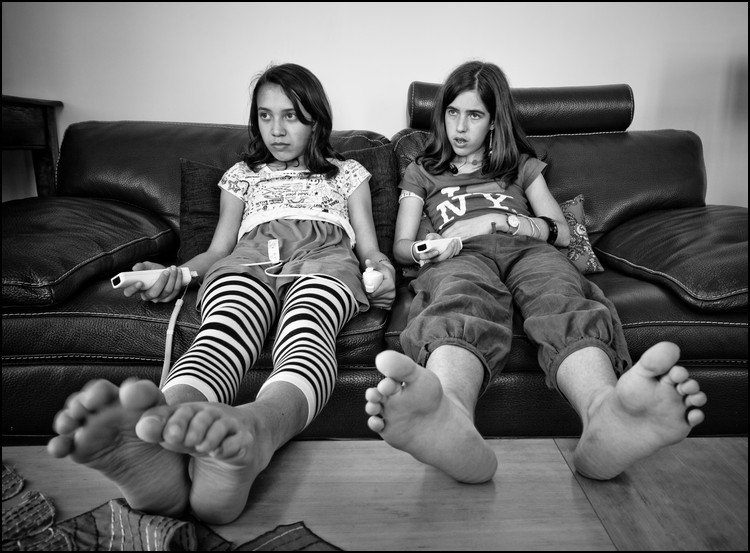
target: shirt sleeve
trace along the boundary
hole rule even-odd
[[[243,165],[246,169],[244,162],[239,162],[230,168],[222,177],[218,184],[218,186],[242,200],[245,201],[249,183],[248,177],[250,176],[249,170],[243,170]]]
[[[543,173],[547,166],[546,163],[534,157],[526,157],[519,171],[518,181],[523,191],[526,190],[529,185],[540,175]]]
[[[427,195],[426,180],[424,176],[423,171],[417,164],[416,162],[412,162],[406,169],[403,177],[399,186],[404,191],[415,195],[424,201]]]
[[[371,178],[371,173],[360,163],[358,161],[349,159],[344,161],[341,170],[343,170],[346,176],[346,184],[345,197],[347,198],[362,184]]]

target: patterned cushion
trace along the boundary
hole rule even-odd
[[[586,226],[584,207],[584,196],[580,194],[574,198],[561,203],[560,205],[569,227],[570,231],[570,241],[567,251],[568,258],[579,270],[583,274],[597,273],[605,271],[595,254],[590,242]]]

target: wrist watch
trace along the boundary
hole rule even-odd
[[[520,227],[520,221],[517,215],[513,214],[509,214],[507,217],[507,223],[511,232],[511,234],[515,236],[518,232]]]

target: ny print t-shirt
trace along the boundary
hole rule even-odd
[[[400,186],[403,191],[418,196],[424,203],[424,211],[430,220],[435,231],[440,233],[460,218],[465,219],[500,211],[530,216],[531,212],[525,192],[527,188],[546,168],[546,163],[522,153],[519,165],[518,179],[503,189],[499,180],[489,180],[478,170],[472,173],[454,175],[448,171],[438,175],[431,175],[420,165],[413,161],[407,168]]]
[[[349,221],[348,198],[358,186],[370,178],[370,174],[358,161],[329,159],[341,169],[334,178],[330,179],[321,174],[312,174],[305,170],[293,170],[273,171],[266,164],[256,172],[249,168],[245,162],[238,162],[226,172],[218,184],[223,189],[241,199],[245,204],[242,222],[238,235],[238,240],[250,230],[263,223],[279,219],[301,219],[326,221],[342,227],[350,238],[352,245],[355,245],[355,233]]]

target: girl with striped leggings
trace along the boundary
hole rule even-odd
[[[389,308],[395,296],[395,272],[386,255],[379,252],[371,209],[368,171],[356,161],[340,159],[330,144],[333,117],[323,86],[309,70],[291,63],[269,67],[255,82],[250,111],[248,152],[221,179],[220,217],[209,249],[183,264],[202,279],[198,300],[202,321],[194,343],[166,374],[160,388],[149,381],[128,381],[119,387],[105,381],[95,381],[70,398],[54,424],[59,435],[50,442],[49,451],[55,457],[67,457],[98,470],[117,483],[132,509],[177,517],[189,511],[209,524],[230,523],[242,513],[254,478],[268,465],[274,452],[309,425],[325,405],[334,387],[337,371],[335,343],[338,333],[354,315],[371,307]],[[146,262],[135,265],[134,270],[165,269],[157,282],[146,289],[140,282],[124,289],[125,296],[139,295],[143,301],[172,302],[185,288],[181,269]],[[233,407],[243,376],[252,368],[272,330],[274,369],[253,402]],[[381,272],[385,279],[372,293],[364,292],[361,273],[369,266]]]

